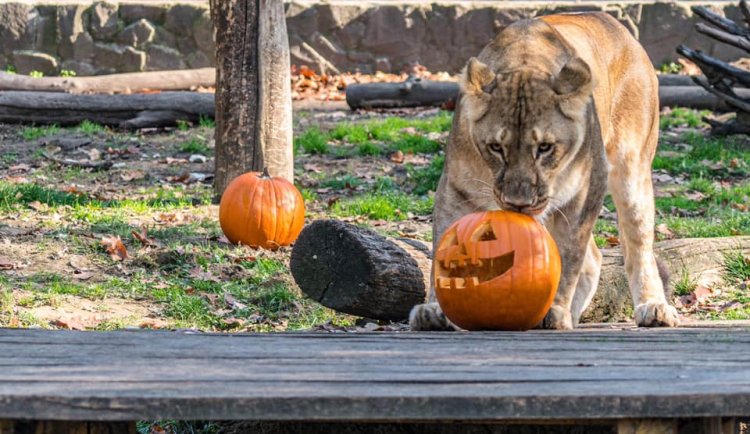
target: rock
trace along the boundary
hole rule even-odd
[[[146,53],[142,51],[137,50],[132,47],[115,44],[94,43],[94,63],[101,72],[106,72],[110,73],[117,72],[138,72],[144,70],[146,62]]]
[[[91,63],[86,61],[70,60],[65,60],[61,65],[60,70],[74,71],[77,76],[91,76],[97,74],[97,69]]]
[[[360,22],[354,22],[344,27],[336,33],[345,48],[350,49],[354,49],[359,46],[360,42],[364,36],[366,27],[364,23]]]
[[[181,53],[191,53],[197,51],[199,51],[193,38],[185,37],[177,37],[176,40],[176,50]]]
[[[204,163],[207,161],[207,157],[203,155],[199,154],[191,154],[189,158],[189,162],[192,163]]]
[[[29,17],[33,10],[30,5],[19,3],[4,3],[0,5],[0,42],[0,51],[9,54],[14,50],[25,49],[31,48],[31,42],[27,36],[26,29],[28,23]]]
[[[56,8],[53,6],[46,5],[35,8],[39,13],[31,17],[28,22],[26,32],[28,36],[33,42],[32,48],[35,50],[50,53],[56,53],[58,48],[57,27],[55,16]]]
[[[154,26],[147,19],[141,19],[126,27],[123,31],[118,34],[117,38],[117,42],[135,47],[136,48],[140,48],[153,41],[156,33]]]
[[[91,59],[94,55],[95,50],[94,43],[93,39],[89,33],[83,33],[78,35],[77,39],[73,45],[73,60],[87,60]]]
[[[176,48],[177,45],[175,36],[159,25],[156,29],[156,33],[154,38],[153,43],[164,46],[172,48]]]
[[[106,40],[111,38],[117,33],[118,27],[118,8],[117,4],[105,2],[97,2],[90,9],[90,20],[89,27],[91,35],[96,39]]]
[[[173,6],[167,11],[165,16],[164,27],[175,35],[187,35],[193,27],[194,21],[202,14],[205,9],[193,5],[185,4],[179,4]]]
[[[56,58],[48,54],[40,52],[28,50],[18,50],[13,52],[13,64],[19,74],[28,74],[33,71],[41,72],[45,75],[55,74],[57,71],[58,63]]]
[[[207,56],[205,53],[198,51],[192,53],[185,58],[187,65],[191,68],[196,68],[215,67],[215,58]]]
[[[376,62],[375,67],[376,71],[389,72],[391,72],[392,68],[391,64],[388,58],[384,57],[380,57],[375,60],[377,61]]]
[[[62,6],[56,9],[56,19],[59,35],[59,45],[58,52],[64,58],[72,58],[74,55],[74,45],[78,40],[81,35],[85,33],[83,18],[86,7],[82,5],[76,5],[74,6]]]
[[[195,43],[199,49],[206,53],[210,53],[215,51],[215,39],[212,22],[210,17],[210,13],[208,10],[204,10],[194,21],[192,31]]]
[[[147,5],[140,3],[131,4],[125,3],[121,3],[119,7],[119,14],[121,19],[126,23],[131,23],[143,19],[156,24],[162,24],[164,21],[165,11],[165,7],[161,5]]]
[[[149,47],[147,51],[146,66],[146,70],[160,70],[181,69],[185,69],[185,64],[179,51],[168,47],[154,44]]]

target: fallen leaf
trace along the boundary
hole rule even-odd
[[[116,261],[121,261],[127,258],[128,256],[127,250],[119,236],[111,236],[109,237],[103,237],[100,243],[105,249],[107,253],[109,253],[111,258]]]
[[[36,211],[41,212],[47,211],[49,208],[49,206],[38,201],[32,201],[27,204],[28,206]]]
[[[129,182],[134,180],[138,180],[142,179],[146,177],[146,175],[144,172],[137,170],[127,170],[122,172],[121,171],[120,176],[121,180],[125,182]]]
[[[696,301],[700,303],[712,295],[713,293],[710,288],[707,287],[702,285],[700,285],[696,287],[696,288],[692,293],[695,298]]]
[[[1,257],[0,258],[0,270],[11,270],[15,268],[16,264],[5,258]]]
[[[657,225],[655,229],[656,233],[659,234],[668,239],[670,239],[674,237],[674,233],[670,230],[666,224],[662,223],[662,224]]]
[[[58,327],[71,330],[85,331],[86,327],[80,319],[76,318],[62,318],[51,321],[51,325]]]
[[[23,164],[19,164],[9,167],[8,170],[9,172],[14,173],[20,173],[29,171],[32,168],[27,164],[25,164],[21,163]]]
[[[195,266],[190,272],[190,277],[197,280],[201,280],[218,282],[220,279],[211,272],[209,271],[204,271],[201,267]]]
[[[707,196],[705,194],[698,191],[689,191],[684,194],[685,198],[692,201],[697,201],[699,202],[705,200]]]
[[[101,151],[95,148],[93,148],[86,150],[87,149],[82,149],[83,152],[87,154],[87,155],[91,161],[97,161],[101,159]]]
[[[139,323],[138,327],[145,329],[161,329],[166,327],[169,325],[165,321],[158,319],[150,318],[146,318]],[[152,433],[158,432],[160,433],[164,433],[163,429],[162,431],[155,431],[154,432],[152,428]]]
[[[613,247],[618,246],[620,245],[620,241],[618,237],[613,235],[606,237],[606,242],[608,247]]]
[[[404,162],[405,156],[403,152],[399,150],[398,150],[394,152],[389,157],[390,161],[395,163],[400,164]]]
[[[139,241],[144,246],[150,246],[154,244],[154,240],[149,238],[148,237],[146,228],[142,228],[140,232],[135,231],[131,231],[131,235]]]
[[[234,310],[238,310],[243,309],[247,307],[247,305],[235,299],[235,297],[231,294],[227,292],[225,293],[224,294],[224,300],[227,305],[228,306],[232,309]]]
[[[744,203],[733,203],[732,202],[731,207],[739,211],[744,212],[748,211],[748,205]]]
[[[175,158],[167,157],[166,160],[166,164],[171,165],[176,165],[187,164],[189,160],[182,158]]]
[[[308,164],[303,164],[303,169],[308,172],[318,173],[322,173],[322,171],[318,165],[307,163]]]
[[[76,270],[72,275],[73,279],[80,280],[88,280],[95,275],[93,272],[85,272],[78,270]]]

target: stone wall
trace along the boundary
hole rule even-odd
[[[79,4],[68,2],[61,4],[0,2],[0,68],[10,64],[20,73],[39,71],[45,74],[54,74],[64,70],[71,70],[82,76],[107,73],[207,67],[214,64],[214,43],[207,4],[160,4],[152,2],[131,3],[87,2],[82,0]]]
[[[715,43],[695,32],[693,26],[695,20],[689,8],[701,1],[634,2],[610,3],[605,1],[547,2],[450,0],[441,2],[381,0],[370,1],[338,0],[321,1],[295,0],[286,3],[292,63],[330,71],[398,71],[410,63],[418,62],[435,71],[457,72],[471,55],[475,55],[503,27],[516,20],[549,13],[594,10],[606,11],[626,25],[643,43],[655,65],[675,59],[674,47],[682,42],[725,59],[740,57],[741,52]],[[81,75],[121,72],[206,67],[214,65],[214,45],[207,1],[185,0],[169,3],[151,0],[123,0],[119,3],[66,0],[44,0],[28,1],[0,0],[0,69],[10,64],[20,73],[39,71],[47,75],[70,69]],[[712,8],[734,18],[741,16],[732,2],[704,1]]]

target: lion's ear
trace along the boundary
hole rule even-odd
[[[558,101],[559,107],[563,114],[572,119],[578,119],[585,114],[586,107],[593,87],[591,70],[587,64],[580,58],[573,58],[563,67],[558,75],[553,79],[552,88],[560,97]]]
[[[589,66],[581,59],[577,57],[567,62],[553,81],[553,89],[558,95],[580,94],[589,92],[591,88],[592,76]]]
[[[476,58],[472,57],[462,73],[460,81],[461,89],[465,95],[479,96],[485,93],[490,93],[494,90],[496,74],[485,64],[480,61]]]

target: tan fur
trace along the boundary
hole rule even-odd
[[[611,193],[618,211],[620,234],[638,326],[675,326],[678,322],[676,310],[667,303],[653,252],[654,205],[650,167],[658,139],[658,85],[648,56],[626,29],[605,13],[585,13],[549,16],[518,22],[505,29],[475,58],[470,59],[461,77],[462,96],[456,111],[444,169],[436,195],[433,234],[435,242],[453,221],[469,212],[499,208],[528,213],[544,223],[557,242],[564,266],[556,298],[542,326],[557,329],[573,328],[598,286],[601,256],[591,234],[607,189]],[[439,309],[432,294],[431,303],[415,307],[410,318],[413,329],[454,329]]]

